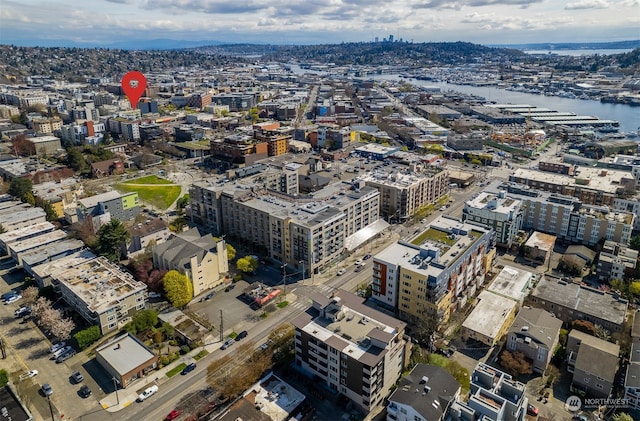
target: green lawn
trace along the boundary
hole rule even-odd
[[[186,367],[186,363],[181,363],[179,365],[168,371],[167,371],[166,375],[170,378],[179,373]]]
[[[181,187],[177,185],[165,186],[161,185],[155,186],[146,186],[122,184],[116,184],[116,189],[122,193],[137,192],[141,201],[163,210],[168,208],[179,196],[181,192]]]
[[[194,356],[194,360],[198,361],[199,360],[207,355],[208,355],[208,351],[205,349],[204,349],[198,353]]]
[[[423,243],[428,240],[434,241],[435,242],[439,241],[450,246],[454,244],[458,240],[449,238],[449,234],[443,231],[433,228],[429,228],[413,240],[411,244],[418,245]]]
[[[139,178],[125,181],[124,184],[160,184],[158,185],[167,184],[173,184],[171,181],[161,178],[155,175],[150,175],[143,177]]]

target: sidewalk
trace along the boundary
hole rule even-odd
[[[161,385],[171,379],[165,374],[182,363],[188,364],[195,361],[194,357],[204,349],[209,353],[205,358],[220,348],[221,341],[218,336],[210,335],[205,338],[205,346],[197,348],[182,356],[175,361],[143,378],[126,389],[120,389],[107,395],[99,401],[100,405],[108,412],[116,412],[122,410],[136,401],[140,391],[145,389],[153,385]],[[291,304],[297,300],[295,293],[289,292],[287,295],[287,301]]]

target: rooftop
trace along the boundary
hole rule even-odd
[[[569,333],[569,336],[579,337],[581,342],[578,351],[575,363],[575,369],[592,374],[613,383],[618,367],[618,358],[620,350],[619,345],[611,343],[582,332],[574,330]]]
[[[627,301],[619,299],[610,294],[574,283],[570,283],[550,278],[543,277],[538,284],[532,293],[532,296],[540,300],[550,302],[584,314],[593,316],[621,326],[624,322],[627,308]]]
[[[592,190],[598,190],[615,195],[622,187],[622,180],[634,180],[633,175],[627,171],[623,171],[590,167],[580,167],[579,175],[575,176],[564,175],[523,168],[519,168],[514,171],[513,176],[517,178],[527,179],[544,183],[567,186],[585,188]],[[585,182],[578,182],[581,180],[588,180]]]
[[[487,290],[499,295],[519,301],[522,301],[528,293],[532,276],[531,272],[509,266],[505,266],[496,277]]]
[[[122,194],[114,190],[108,192],[80,199],[78,201],[81,205],[88,209],[92,208],[98,205],[98,203],[108,201],[119,198],[123,196]]]
[[[462,324],[463,327],[489,338],[496,338],[509,314],[518,306],[518,303],[512,299],[504,297],[488,291],[482,291],[477,298],[478,302],[476,306]]]
[[[509,330],[509,334],[515,333],[517,337],[529,337],[536,341],[545,345],[550,350],[559,334],[562,325],[562,321],[558,319],[552,314],[542,309],[525,307],[520,310]]]
[[[121,375],[128,373],[134,369],[154,358],[155,354],[145,346],[130,333],[126,333],[116,338],[104,345],[96,349],[96,354],[100,354],[108,363],[112,367]]]
[[[536,231],[534,231],[524,245],[531,248],[536,248],[542,250],[546,252],[552,251],[557,237],[553,235],[543,233]]]
[[[54,231],[42,233],[42,234],[37,236],[28,238],[15,242],[9,246],[12,252],[18,254],[31,249],[41,246],[56,242],[61,240],[67,238],[67,234],[61,230],[54,230]]]
[[[272,421],[283,421],[288,420],[292,411],[306,398],[303,394],[272,373],[262,379],[247,392],[243,395],[247,399],[251,397],[256,408],[263,413],[269,416]]]
[[[522,204],[520,200],[509,197],[506,196],[506,192],[501,192],[497,194],[493,194],[489,192],[484,191],[481,192],[475,197],[464,204],[466,206],[478,209],[482,209],[501,214],[508,214],[511,212],[517,211]]]
[[[83,260],[73,266],[69,266],[62,271],[50,275],[55,279],[62,283],[87,305],[89,310],[98,313],[102,313],[116,306],[124,298],[136,292],[146,290],[146,285],[135,280],[130,274],[123,271],[103,257],[93,258],[94,259]]]
[[[31,237],[43,233],[50,232],[56,229],[54,225],[47,221],[45,222],[37,223],[32,225],[0,234],[0,244],[9,244],[18,240],[25,238]]]

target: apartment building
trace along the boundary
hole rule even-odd
[[[550,192],[577,198],[583,204],[613,206],[615,197],[635,192],[636,181],[631,172],[589,167],[580,167],[580,171],[575,176],[557,174],[522,168],[517,168],[510,177],[510,181],[526,185],[534,189]]]
[[[186,276],[193,285],[193,294],[196,296],[207,290],[222,284],[224,277],[229,270],[226,244],[224,240],[215,241],[210,234],[201,235],[197,228],[193,228],[183,233],[175,235],[152,249],[154,268],[169,270],[176,270]]]
[[[52,134],[62,128],[62,120],[58,117],[54,117],[50,118],[38,118],[32,119],[31,123],[34,130],[37,134]]]
[[[405,323],[365,305],[362,298],[342,290],[337,290],[330,298],[316,292],[311,296],[312,304],[310,309],[292,321],[295,328],[295,360],[298,367],[331,389],[344,396],[366,412],[383,404],[391,389],[399,378],[408,361],[410,345],[405,338]]]
[[[602,398],[608,398],[612,391],[615,377],[618,370],[618,362],[620,350],[619,345],[595,337],[586,333],[574,329],[569,332],[566,349],[567,361],[567,371],[573,374],[571,389],[574,393],[579,393],[589,397]]]
[[[228,181],[211,185],[203,183],[191,185],[190,195],[192,220],[206,227],[217,235],[224,233],[231,238],[237,238],[264,249],[267,256],[274,260],[288,264],[290,270],[301,270],[304,264],[305,271],[316,272],[342,259],[344,252],[353,250],[389,225],[379,219],[379,194],[377,190],[363,185],[344,182],[332,184],[319,191],[303,196],[295,196],[283,193],[275,189],[266,189],[265,183],[269,178],[261,172],[253,176],[236,180],[233,184]],[[278,189],[287,187],[278,183]]]
[[[123,221],[133,220],[140,212],[140,202],[137,192],[122,194],[114,191],[109,192],[81,199],[78,200],[77,215],[80,220],[84,220],[89,215],[93,217],[109,213],[111,218]]]
[[[519,306],[517,301],[489,291],[481,291],[476,298],[476,303],[474,308],[461,325],[460,336],[466,341],[473,340],[485,344],[490,347],[496,345],[505,336],[515,317]]]
[[[449,177],[447,171],[439,167],[413,164],[409,166],[394,165],[375,170],[362,175],[358,179],[362,181],[368,186],[376,188],[380,193],[380,212],[382,218],[404,221],[411,217],[423,206],[436,203],[441,198],[449,193]]]
[[[532,363],[533,372],[544,373],[554,353],[559,340],[559,335],[563,322],[550,313],[541,309],[527,307],[521,309],[507,332],[506,349],[512,352],[522,352]]]
[[[440,322],[446,322],[452,312],[466,304],[468,298],[473,297],[478,289],[485,281],[484,275],[487,269],[487,254],[491,246],[493,232],[490,228],[444,217],[440,217],[432,222],[428,228],[408,241],[401,241],[388,247],[373,257],[372,298],[385,307],[396,312],[401,319],[422,318],[426,315],[433,316]]]
[[[486,364],[481,362],[476,367],[471,375],[470,394],[467,402],[457,401],[452,404],[449,413],[451,421],[472,421],[476,420],[493,421],[525,421],[528,402],[525,392],[526,385],[515,380],[509,375]]]
[[[221,139],[214,139],[210,141],[211,153],[212,157],[227,161],[232,164],[244,164],[249,165],[254,163],[259,160],[264,159],[268,157],[268,146],[267,142],[254,140],[250,135],[234,134]]]
[[[601,326],[610,332],[621,332],[625,321],[628,302],[616,295],[574,283],[562,281],[556,278],[543,277],[531,294],[529,302],[532,307],[541,308],[553,314],[565,323],[569,323],[575,320],[585,320]]]
[[[485,192],[481,192],[475,197],[465,203],[463,210],[463,220],[471,221],[492,227],[496,235],[496,245],[508,248],[511,247],[523,225],[524,213],[524,207],[522,201],[518,199],[507,197],[506,191],[502,190],[496,194]]]
[[[635,214],[625,211],[613,210],[608,206],[585,205],[577,198],[559,194],[538,191],[526,186],[514,183],[501,183],[497,182],[487,187],[486,191],[497,195],[502,190],[506,190],[506,196],[521,201],[523,206],[522,228],[528,230],[534,230],[555,235],[563,242],[593,246],[603,239],[628,244],[630,240],[635,218]]]
[[[636,270],[639,252],[630,248],[626,245],[606,240],[599,255],[596,270],[596,274],[599,280],[608,282],[615,279],[628,281],[627,280],[637,279]]]
[[[146,285],[137,281],[128,273],[121,270],[117,265],[110,262],[105,257],[80,258],[75,254],[55,261],[57,270],[48,274],[51,278],[51,283],[64,301],[82,316],[88,323],[98,325],[104,334],[121,328],[130,321],[136,312],[146,307]]]
[[[48,135],[36,137],[31,138],[27,138],[27,141],[33,144],[33,147],[37,155],[51,155],[56,153],[62,149],[60,138],[54,136]]]

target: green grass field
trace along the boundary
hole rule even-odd
[[[177,185],[163,186],[165,185],[152,186],[148,186],[125,184],[119,184],[115,186],[118,191],[122,193],[137,192],[142,202],[163,210],[168,208],[179,196],[181,192],[181,187]]]
[[[168,371],[167,370],[166,376],[170,378],[179,373],[186,367],[186,363],[181,363],[179,365]]]
[[[150,175],[143,177],[134,179],[123,182],[123,184],[156,184],[160,185],[165,184],[173,184],[171,181],[161,178],[155,175]]]

